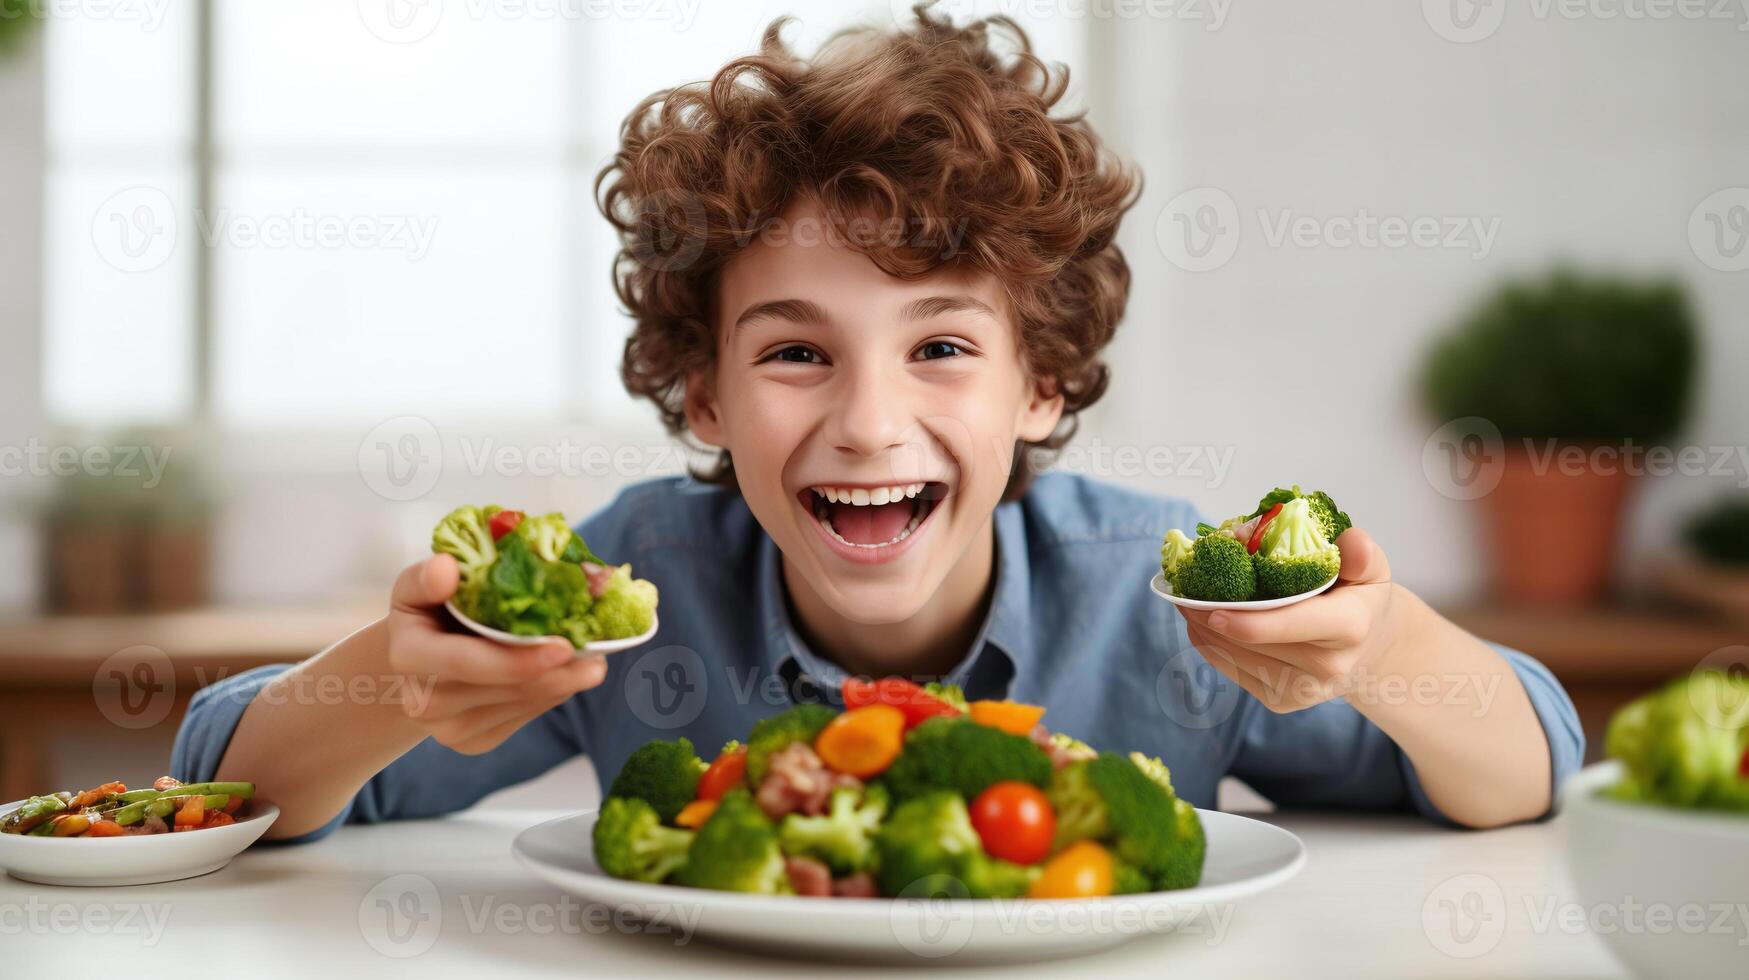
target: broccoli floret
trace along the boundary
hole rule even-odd
[[[1115,857],[1145,874],[1153,885],[1161,888],[1188,887],[1181,882],[1199,880],[1205,847],[1200,822],[1193,807],[1183,804],[1162,783],[1154,765],[1144,766],[1114,753],[1103,753],[1095,759],[1074,763],[1057,772],[1048,796],[1056,813],[1058,830],[1054,850],[1080,839],[1110,840]]]
[[[1010,734],[960,717],[938,717],[926,720],[907,733],[900,755],[882,775],[895,800],[905,800],[935,789],[950,789],[971,800],[996,781],[1019,780],[1043,788],[1050,784],[1053,768],[1049,756],[1028,737]]]
[[[752,727],[747,741],[748,753],[746,770],[750,786],[758,787],[767,774],[769,757],[794,742],[801,741],[811,744],[822,729],[838,712],[824,705],[810,703],[798,705],[776,715],[756,722]]]
[[[1330,496],[1322,491],[1304,492],[1298,484],[1290,489],[1276,488],[1262,498],[1257,509],[1249,516],[1254,517],[1264,513],[1277,503],[1286,504],[1296,499],[1305,499],[1310,506],[1312,517],[1321,533],[1328,542],[1334,543],[1341,533],[1353,525],[1347,514],[1339,510]]]
[[[1187,598],[1201,600],[1234,602],[1250,600],[1256,591],[1257,579],[1253,561],[1244,544],[1229,535],[1217,533],[1203,536],[1196,540],[1189,560],[1180,564],[1174,586],[1177,592]]]
[[[1200,883],[1206,852],[1206,835],[1199,816],[1194,806],[1182,798],[1173,797],[1177,835],[1177,842],[1163,868],[1155,877],[1155,887],[1164,890],[1193,887]]]
[[[969,706],[962,689],[957,685],[930,682],[923,685],[925,692],[955,707],[963,713],[969,711]]]
[[[1144,893],[1153,890],[1152,885],[1147,875],[1128,863],[1113,859],[1113,895]]]
[[[888,808],[888,795],[884,787],[877,783],[860,790],[852,787],[842,787],[833,791],[827,813],[819,816],[809,816],[793,813],[785,817],[780,826],[779,836],[782,849],[786,855],[814,857],[827,864],[836,875],[844,875],[871,869],[874,855],[873,836],[880,826]]]
[[[1088,777],[1088,764],[1084,761],[1071,764],[1055,772],[1046,796],[1055,815],[1056,827],[1052,850],[1057,851],[1078,840],[1109,838],[1111,831],[1106,806]]]
[[[875,837],[878,866],[877,878],[883,894],[915,896],[1016,897],[1025,893],[1038,869],[1025,867],[990,857],[983,850],[976,830],[972,827],[964,799],[951,791],[942,790],[925,793],[898,805]]]
[[[1175,528],[1168,531],[1163,544],[1161,554],[1162,573],[1167,581],[1173,583],[1176,589],[1176,577],[1179,569],[1189,558],[1194,547],[1194,540],[1185,535],[1181,530]]]
[[[510,533],[522,539],[528,546],[531,552],[546,561],[560,561],[574,535],[562,514],[554,512],[539,516],[531,515],[524,517]]]
[[[658,597],[656,586],[647,580],[632,579],[629,564],[616,568],[605,591],[563,623],[565,632],[576,647],[597,640],[637,637],[647,632],[654,623]]]
[[[1652,693],[1620,710],[1611,722],[1605,738],[1606,754],[1622,762],[1628,777],[1610,793],[1617,798],[1642,800],[1678,806],[1749,811],[1749,782],[1740,769],[1749,746],[1749,679],[1707,668]]]
[[[1297,595],[1316,589],[1336,576],[1340,569],[1341,553],[1321,532],[1308,499],[1297,498],[1284,504],[1279,514],[1265,526],[1255,560],[1258,594],[1265,599]]]
[[[653,740],[641,746],[630,755],[610,787],[608,796],[640,799],[650,804],[663,823],[671,823],[682,808],[696,797],[698,781],[707,766],[695,753],[691,742],[683,737],[672,741]]]
[[[685,863],[695,834],[690,831],[664,826],[653,807],[644,800],[627,797],[611,797],[606,800],[593,829],[594,857],[603,871],[612,876],[654,883],[662,882]]]
[[[793,894],[776,828],[744,789],[734,789],[725,794],[709,818],[699,829],[690,847],[687,859],[677,876],[680,883],[696,887],[760,894]]]
[[[1131,762],[1169,793],[1176,795],[1171,779],[1170,769],[1157,757],[1149,757],[1138,751],[1132,751],[1127,755]]]
[[[456,559],[460,572],[460,581],[465,585],[479,582],[497,557],[497,548],[488,527],[491,514],[499,509],[465,505],[453,510],[440,521],[433,530],[431,548],[434,553],[448,554]]]

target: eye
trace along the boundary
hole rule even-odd
[[[809,364],[824,363],[824,359],[820,352],[812,348],[797,344],[782,348],[769,354],[761,360]]]
[[[959,356],[964,353],[963,349],[957,344],[944,340],[934,340],[925,343],[917,349],[917,358],[924,360],[932,360]]]

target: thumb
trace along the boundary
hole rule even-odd
[[[1387,556],[1367,532],[1358,528],[1350,528],[1342,533],[1335,543],[1341,552],[1341,566],[1338,577],[1341,581],[1352,584],[1372,584],[1390,582],[1391,576]]]
[[[439,554],[409,566],[399,575],[392,591],[391,600],[396,607],[414,610],[427,609],[441,604],[454,594],[459,582],[459,569],[454,558],[446,554]]]

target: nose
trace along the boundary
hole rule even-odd
[[[874,456],[900,445],[911,418],[901,383],[887,376],[875,365],[866,365],[843,374],[841,383],[833,394],[833,403],[824,432],[831,445],[840,452],[867,457]]]

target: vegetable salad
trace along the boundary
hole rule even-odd
[[[167,776],[158,778],[150,789],[130,790],[119,780],[77,793],[65,791],[29,798],[0,820],[0,832],[45,837],[117,837],[188,831],[228,825],[247,817],[255,786],[248,782],[214,782],[186,784]]]
[[[474,622],[521,636],[563,635],[579,648],[589,642],[642,636],[654,625],[658,595],[654,583],[632,578],[630,565],[611,566],[594,555],[558,512],[534,517],[493,505],[458,507],[435,526],[431,550],[456,558],[461,578],[453,603]]]
[[[818,704],[799,705],[754,725],[745,742],[729,742],[707,765],[687,739],[651,741],[635,751],[611,784],[593,832],[595,858],[603,871],[618,878],[751,893],[849,897],[903,896],[1082,898],[1195,886],[1201,879],[1206,840],[1196,809],[1176,795],[1166,766],[1140,754],[1102,753],[1042,725],[1043,708],[1009,701],[966,701],[957,687],[852,679],[843,686],[844,711]]]
[[[1194,540],[1179,529],[1168,531],[1162,549],[1162,574],[1180,597],[1199,600],[1235,602],[1291,597],[1315,590],[1338,575],[1342,558],[1334,542],[1353,523],[1323,491],[1304,492],[1297,485],[1290,489],[1277,488],[1262,498],[1254,512],[1236,516],[1215,527],[1199,524]]]

